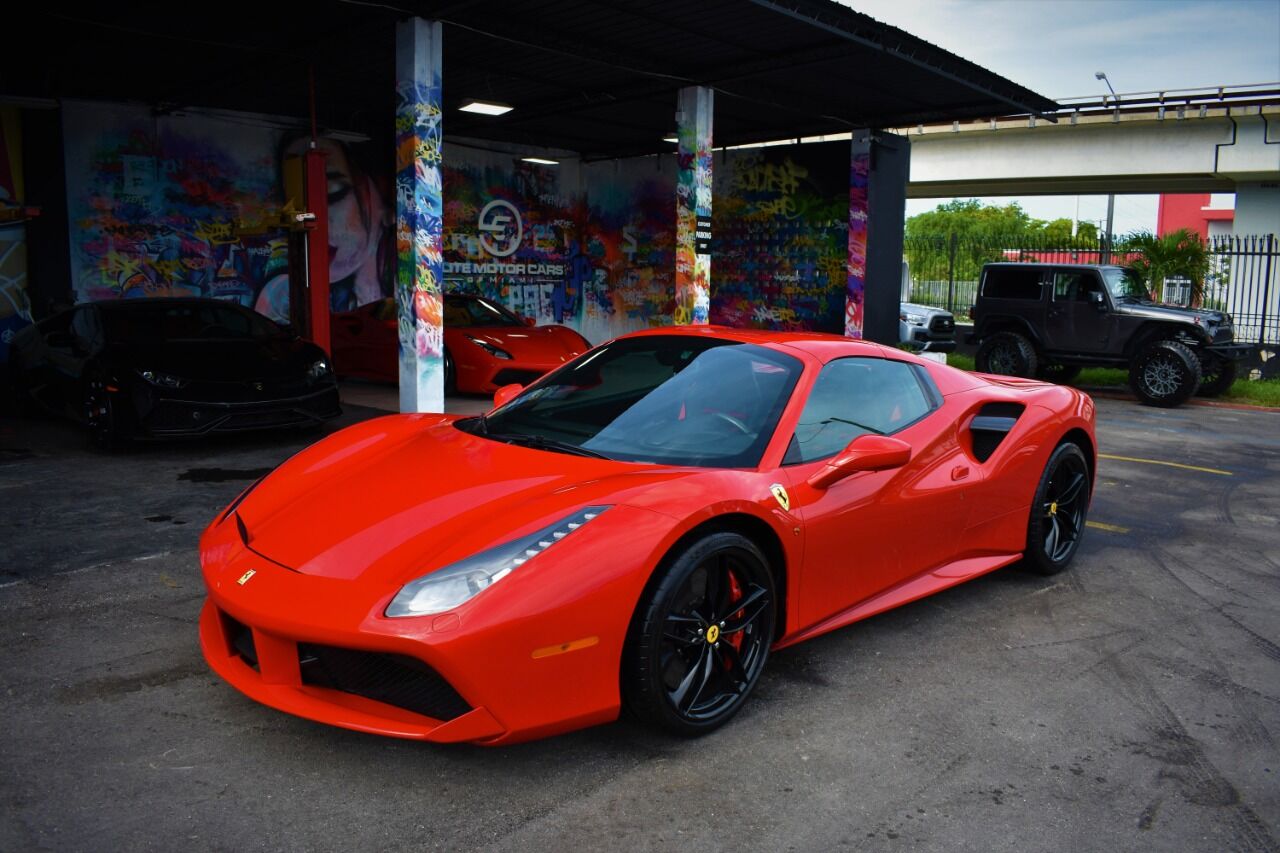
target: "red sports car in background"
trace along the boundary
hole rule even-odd
[[[878,345],[831,336],[678,326],[616,338],[544,377],[485,416],[399,414],[357,424],[306,449],[236,499],[207,527],[199,549],[208,596],[199,624],[203,653],[215,672],[259,702],[311,719],[362,731],[435,741],[513,742],[613,720],[624,705],[653,724],[687,735],[713,730],[742,708],[773,650],[833,630],[1012,563],[1048,575],[1066,568],[1080,546],[1096,468],[1093,402],[1078,390],[1029,380],[973,375]]]
[[[448,294],[444,297],[445,392],[489,393],[507,384],[528,384],[545,373],[560,366],[591,347],[579,333],[563,325],[536,326],[497,303],[476,295]],[[399,376],[398,323],[395,299],[388,298],[331,316],[331,349],[337,374],[398,383]]]

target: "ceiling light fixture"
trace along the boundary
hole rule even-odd
[[[674,144],[678,144],[679,140],[676,135],[673,134],[668,136],[663,137],[662,141],[667,143]]]
[[[557,160],[530,156],[521,158],[523,162],[552,166],[559,165],[559,161]]]
[[[510,111],[514,108],[509,105],[497,102],[492,102],[473,99],[469,99],[459,107],[460,111],[475,113],[486,115],[495,116],[502,115]]]

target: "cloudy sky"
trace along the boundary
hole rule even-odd
[[[1106,94],[1105,84],[1093,75],[1102,69],[1119,94],[1183,88],[1280,82],[1280,0],[840,0],[871,17],[900,28],[1053,99]],[[1156,196],[1117,196],[1116,232],[1155,228]],[[1073,216],[1077,198],[1018,198],[1031,215],[1046,219]],[[1080,217],[1095,222],[1105,217],[1105,196],[1080,198]],[[910,200],[907,215],[933,208],[935,201]],[[994,203],[1006,203],[1010,199],[990,199]]]

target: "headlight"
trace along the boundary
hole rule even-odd
[[[179,377],[164,373],[147,370],[141,370],[137,372],[144,380],[159,387],[168,388],[182,388],[187,384],[187,380]]]
[[[922,326],[925,325],[926,319],[925,315],[909,312],[900,312],[900,319],[912,325]]]
[[[332,373],[332,369],[326,358],[321,358],[313,363],[307,370],[308,378],[314,381],[329,377]]]
[[[607,510],[610,506],[592,506],[583,509],[550,526],[528,536],[502,544],[421,577],[405,585],[395,597],[385,611],[387,617],[407,617],[441,613],[461,605]]]
[[[508,360],[512,359],[511,354],[487,342],[468,335],[468,339],[486,351],[492,356],[499,359]]]

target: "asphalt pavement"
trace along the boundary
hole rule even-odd
[[[196,620],[203,597],[195,551],[200,530],[243,486],[318,436],[290,434],[149,446],[118,456],[93,452],[72,426],[46,419],[0,420],[0,850],[619,850],[1276,851],[1280,843],[1280,414],[1187,407],[1167,412],[1104,399],[1099,403],[1100,475],[1087,536],[1070,572],[1048,580],[1007,569],[774,655],[752,701],[727,728],[699,740],[678,740],[623,722],[515,747],[436,746],[354,733],[294,718],[249,700],[211,674],[197,649]],[[349,401],[343,423],[379,413]]]

